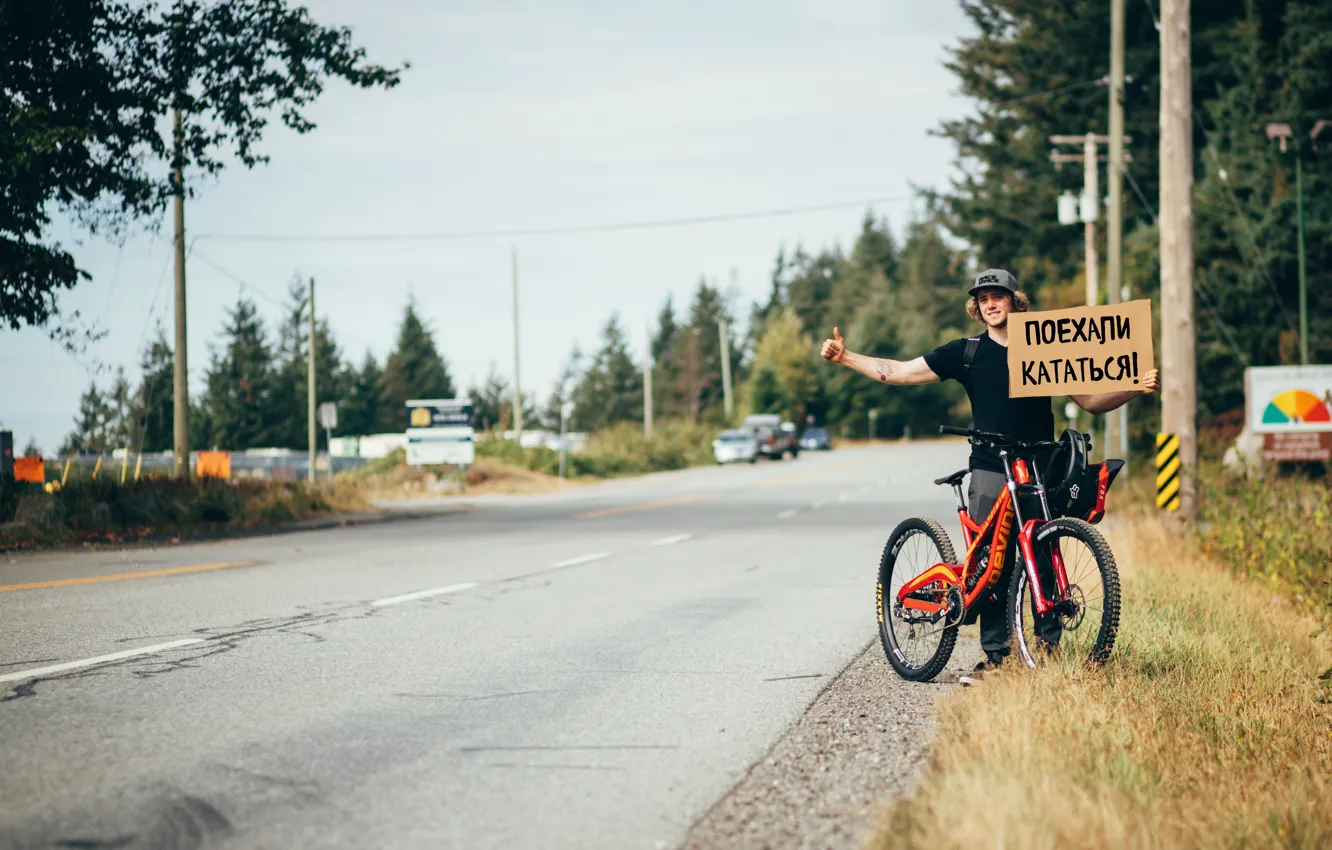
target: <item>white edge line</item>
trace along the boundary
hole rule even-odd
[[[466,590],[476,586],[476,583],[463,583],[437,588],[429,589],[372,601],[370,607],[382,607],[431,597]]]
[[[559,568],[573,566],[598,560],[610,557],[610,553],[606,552],[594,553],[556,562],[552,566]]]
[[[693,533],[684,533],[655,540],[650,544],[653,546],[664,546],[686,541],[693,537]]]
[[[778,519],[787,519],[795,516],[799,512],[795,509],[787,509],[777,514]]]
[[[828,504],[828,500],[824,499],[825,500],[820,500],[812,504],[811,508],[816,510],[822,508]]]
[[[67,671],[154,653],[205,642],[203,638],[186,639],[108,654],[39,668],[36,668],[0,675],[0,683],[38,678]]]

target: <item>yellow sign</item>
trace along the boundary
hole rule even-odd
[[[1156,501],[1158,508],[1171,511],[1177,511],[1180,505],[1179,454],[1179,438],[1177,434],[1158,433],[1156,437],[1156,478],[1157,496]]]
[[[432,419],[430,408],[424,407],[413,407],[410,412],[410,426],[419,428],[430,427]]]

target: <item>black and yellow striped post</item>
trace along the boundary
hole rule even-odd
[[[1180,480],[1179,435],[1171,433],[1157,433],[1156,438],[1156,486],[1157,492],[1156,503],[1158,508],[1176,512],[1180,506]]]

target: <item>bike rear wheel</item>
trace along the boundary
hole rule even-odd
[[[1033,545],[1043,592],[1048,600],[1058,596],[1053,571],[1052,553],[1057,552],[1062,556],[1069,587],[1055,610],[1040,617],[1036,614],[1028,575],[1019,558],[1010,585],[1008,613],[1012,637],[1017,656],[1030,668],[1049,663],[1060,663],[1076,668],[1103,663],[1110,655],[1116,639],[1120,612],[1120,588],[1117,567],[1110,547],[1096,528],[1081,519],[1063,518],[1042,525],[1035,535]]]
[[[889,663],[900,676],[910,681],[929,681],[942,671],[952,654],[957,638],[957,628],[945,626],[942,619],[935,623],[925,622],[920,612],[902,609],[897,602],[897,592],[904,584],[939,562],[956,564],[956,555],[946,530],[936,521],[919,518],[910,518],[900,523],[891,534],[881,558],[876,595],[876,605],[881,642]]]

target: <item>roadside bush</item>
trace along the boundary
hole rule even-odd
[[[567,474],[572,477],[588,476],[606,478],[678,469],[712,463],[711,441],[718,430],[711,426],[695,424],[687,420],[668,420],[656,424],[652,438],[644,437],[642,424],[627,422],[617,424],[591,435],[584,450],[566,455]],[[476,455],[550,475],[559,474],[559,451],[546,447],[523,448],[516,440],[487,438],[476,441]]]
[[[1319,617],[1332,619],[1332,488],[1326,478],[1313,479],[1300,475],[1274,475],[1261,480],[1235,478],[1216,472],[1204,474],[1199,481],[1201,517],[1206,523],[1201,534],[1203,550],[1240,573],[1265,580],[1275,590],[1311,607]]]
[[[86,540],[116,540],[208,528],[250,528],[308,518],[319,514],[357,509],[364,506],[353,487],[308,487],[305,483],[244,479],[228,481],[213,479],[182,480],[169,477],[146,477],[122,485],[114,475],[101,478],[71,478],[51,496],[63,506],[64,525],[53,529],[6,529],[0,546],[22,546]],[[44,495],[37,485],[0,483],[0,523],[12,520],[23,494]]]

